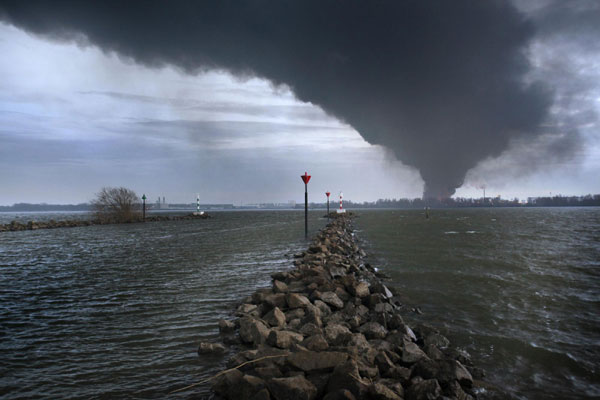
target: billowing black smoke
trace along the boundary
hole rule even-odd
[[[386,146],[404,163],[418,168],[425,182],[425,197],[447,197],[463,183],[466,172],[482,159],[501,153],[511,140],[537,136],[551,101],[551,94],[538,84],[523,82],[530,69],[524,52],[534,32],[530,23],[508,3],[494,0],[412,1],[327,1],[323,0],[225,1],[188,2],[110,1],[97,2],[75,1],[5,1],[0,7],[0,15],[3,20],[32,32],[59,40],[86,40],[105,50],[131,57],[140,63],[151,66],[171,64],[193,73],[209,69],[222,69],[237,75],[265,77],[275,84],[287,84],[300,99],[321,106],[325,111],[350,124],[370,143]]]

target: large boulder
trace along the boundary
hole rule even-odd
[[[283,282],[279,280],[274,280],[273,283],[273,291],[276,293],[286,293],[288,290],[288,286]]]
[[[283,327],[286,323],[286,315],[277,307],[275,307],[264,316],[263,318],[270,326],[275,327]]]
[[[315,400],[317,393],[317,388],[308,380],[300,375],[291,377],[273,378],[269,380],[267,385],[271,394],[275,400],[288,400],[292,399],[299,400]]]
[[[352,332],[345,326],[340,324],[331,323],[325,327],[324,332],[325,338],[330,345],[335,346],[340,346],[345,344],[349,341],[352,336]]]
[[[436,379],[429,379],[417,383],[410,386],[406,392],[406,400],[436,400],[442,395],[442,391],[440,385]]]
[[[301,345],[309,350],[314,351],[323,351],[328,349],[329,345],[327,341],[322,334],[316,334],[309,337],[302,342]]]
[[[233,332],[235,329],[235,324],[233,321],[223,320],[225,319],[221,319],[218,321],[218,325],[220,333],[224,334]]]
[[[212,386],[212,390],[216,393],[222,397],[226,399],[236,399],[236,390],[240,385],[244,374],[236,369],[232,369],[234,370],[229,370],[219,376],[213,380]]]
[[[315,351],[298,351],[300,352],[293,353],[287,357],[287,362],[292,366],[305,372],[325,371],[330,370],[343,363],[348,359],[348,354],[342,352],[324,351],[317,352]]]
[[[408,364],[413,364],[425,357],[427,357],[425,353],[418,347],[418,345],[410,341],[404,341],[402,349],[402,354],[401,359],[403,363]]]
[[[327,392],[334,392],[342,389],[346,389],[352,392],[353,395],[357,398],[365,398],[369,386],[369,382],[360,376],[358,366],[355,360],[349,359],[349,360],[336,366],[330,379],[327,388]]]
[[[301,308],[306,307],[311,304],[309,299],[306,297],[300,294],[296,293],[289,293],[287,296],[287,303],[290,309],[291,308]]]
[[[321,300],[327,304],[336,308],[341,309],[345,306],[344,305],[343,301],[338,297],[338,295],[333,292],[325,292],[320,294],[320,300]]]
[[[269,345],[283,349],[289,348],[292,344],[296,343],[300,343],[304,338],[302,334],[291,331],[284,331],[271,330],[269,336],[268,334],[267,342]]]
[[[366,338],[370,340],[375,339],[384,339],[387,334],[387,330],[380,324],[376,322],[367,322],[360,327],[359,331],[364,334]]]
[[[239,335],[242,342],[247,343],[252,343],[256,345],[265,343],[270,331],[264,323],[256,319],[249,317],[245,317],[240,319],[240,324]]]
[[[370,292],[369,289],[369,285],[365,282],[358,282],[357,284],[348,288],[351,294],[356,297],[360,298],[364,298],[368,296],[369,296]]]
[[[277,307],[281,309],[285,308],[287,305],[286,298],[286,294],[282,293],[275,293],[273,294],[267,295],[264,299],[264,304],[268,305],[271,308]]]
[[[373,383],[369,388],[369,395],[372,400],[403,400],[403,398],[386,386],[380,383]]]

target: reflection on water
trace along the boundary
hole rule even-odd
[[[468,350],[477,364],[488,371],[490,381],[508,389],[518,398],[574,399],[600,398],[600,208],[559,209],[494,209],[432,210],[428,220],[418,210],[364,211],[357,220],[360,237],[365,240],[374,265],[378,265],[392,277],[393,283],[401,292],[407,305],[420,306],[425,315],[412,317],[442,327],[454,343]]]

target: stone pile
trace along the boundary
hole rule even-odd
[[[14,220],[7,224],[0,224],[0,232],[9,231],[19,231],[45,229],[49,229],[73,227],[78,227],[96,225],[103,225],[112,224],[112,222],[105,222],[98,220],[65,220],[57,221],[53,220],[45,221],[29,221],[24,223]],[[197,219],[206,219],[211,217],[207,213],[200,215],[191,214],[180,216],[165,216],[163,215],[147,216],[144,221],[141,217],[124,223],[158,222],[161,221],[173,221]]]
[[[219,320],[219,329],[224,343],[240,349],[227,363],[229,369],[212,379],[212,389],[217,399],[289,400],[344,399],[418,400],[425,399],[472,399],[476,397],[473,376],[481,377],[482,371],[473,367],[468,354],[451,347],[448,339],[431,327],[421,326],[411,329],[404,321],[399,311],[401,305],[388,288],[380,281],[374,268],[363,261],[365,254],[354,241],[351,225],[351,216],[343,215],[338,217],[319,234],[306,252],[295,255],[294,270],[272,274],[272,287],[258,290],[243,301],[236,311],[237,320]],[[202,343],[198,353],[224,352],[224,348],[219,344]]]

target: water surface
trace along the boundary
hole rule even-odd
[[[164,398],[170,392],[218,372],[225,365],[222,357],[200,359],[196,353],[198,341],[216,338],[218,318],[231,318],[235,304],[259,287],[270,285],[270,273],[292,267],[290,254],[305,249],[303,212],[217,212],[208,220],[174,221],[0,233],[0,397],[5,399],[59,398],[63,399],[86,398]],[[325,223],[317,212],[310,215],[311,236]],[[195,397],[208,393],[207,385],[174,397]],[[30,215],[24,218],[41,219]]]
[[[428,220],[420,210],[362,211],[356,221],[359,236],[364,239],[373,264],[381,268],[392,277],[391,283],[402,293],[407,311],[417,306],[425,313],[421,316],[408,312],[412,318],[439,326],[454,343],[471,353],[476,364],[485,368],[491,382],[510,391],[515,397],[525,399],[567,399],[600,398],[600,208],[565,208],[497,209],[475,209],[433,210]]]

